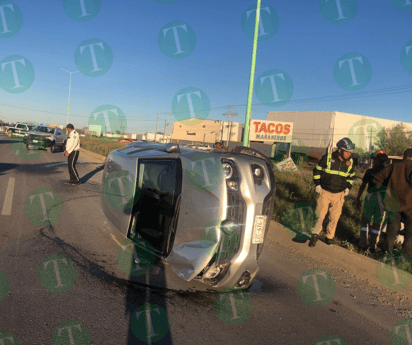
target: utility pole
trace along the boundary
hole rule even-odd
[[[231,126],[230,117],[238,115],[237,113],[233,113],[232,114],[231,109],[235,107],[232,106],[226,106],[225,108],[229,109],[229,113],[225,113],[222,115],[227,116],[228,116],[228,135],[227,146],[229,147],[231,132]],[[230,121],[230,125],[229,123]],[[223,133],[222,134],[223,136]]]
[[[168,138],[170,135],[170,125],[171,113],[169,113],[168,116],[169,117],[168,124]]]
[[[166,126],[167,121],[165,119],[164,124],[164,129],[163,136],[163,140],[165,140]]]
[[[156,124],[156,128],[154,141],[156,142],[157,134],[158,126],[158,122],[159,116],[157,113]]]
[[[243,146],[249,146],[249,140],[250,124],[252,103],[254,83],[255,74],[255,70],[257,50],[259,29],[260,14],[261,4],[261,0],[257,0],[255,24],[254,36],[252,52],[252,57],[250,73],[249,86],[247,103],[245,123],[245,134],[243,140]]]

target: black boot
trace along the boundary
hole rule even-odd
[[[325,238],[325,242],[327,245],[331,245],[333,241],[333,239],[331,239]]]
[[[309,247],[315,247],[316,244],[319,238],[319,235],[313,235],[311,239],[310,238]]]

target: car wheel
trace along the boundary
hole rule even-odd
[[[61,146],[60,150],[61,148],[61,152],[67,151],[66,150],[66,142],[63,142],[65,143]]]
[[[53,141],[50,146],[50,153],[54,153],[55,149],[55,144]]]

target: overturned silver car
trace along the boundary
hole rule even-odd
[[[113,226],[125,237],[130,239],[143,240],[150,245],[155,256],[167,262],[176,274],[187,281],[197,280],[207,284],[216,289],[229,288],[246,288],[250,286],[259,269],[258,258],[263,248],[272,214],[276,186],[271,162],[262,154],[255,150],[244,147],[238,147],[229,152],[218,149],[207,151],[180,147],[176,144],[162,144],[143,142],[133,142],[122,148],[111,152],[106,159],[103,175],[102,205],[104,214]]]

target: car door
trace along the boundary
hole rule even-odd
[[[55,131],[55,140],[57,145],[61,145],[62,143],[62,133],[60,129],[58,127]]]

